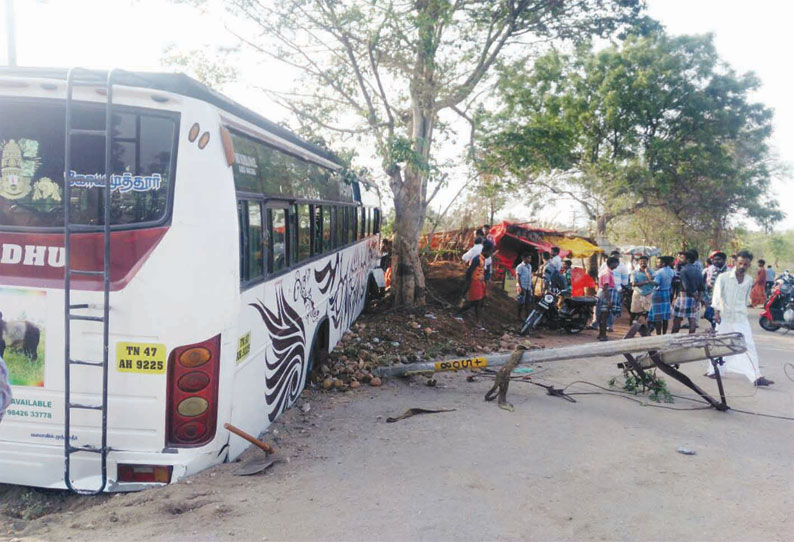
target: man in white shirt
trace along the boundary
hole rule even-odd
[[[746,251],[742,251],[737,254],[736,264],[734,268],[719,275],[716,280],[712,300],[712,306],[714,310],[714,319],[717,333],[740,332],[744,337],[747,348],[747,353],[724,357],[724,364],[720,366],[720,373],[733,372],[744,375],[756,386],[768,386],[775,383],[760,374],[758,355],[755,347],[749,322],[747,316],[747,307],[750,291],[755,281],[745,273],[749,268],[753,258],[752,254]],[[709,364],[707,376],[715,378],[713,365]]]
[[[614,269],[612,271],[615,287],[621,291],[629,285],[630,274],[628,268],[620,259],[620,252],[616,250],[611,252],[609,256],[612,257],[618,258],[619,262],[618,266]],[[622,302],[621,306],[617,313],[611,312],[609,314],[607,331],[614,331],[613,326],[616,319],[621,316],[622,308]],[[600,266],[598,274],[600,275],[607,270],[607,266],[606,261]],[[595,319],[591,327],[595,329],[597,326]]]
[[[560,248],[555,246],[551,250],[552,259],[550,260],[549,265],[555,268],[557,272],[561,272],[563,263],[561,258],[559,254],[560,254]]]
[[[478,256],[482,253],[483,245],[483,239],[481,236],[477,236],[474,241],[474,245],[462,256],[462,260],[467,263],[470,263],[472,259]]]

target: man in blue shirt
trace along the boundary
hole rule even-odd
[[[766,273],[766,295],[770,297],[775,279],[776,274],[771,264],[767,266]]]
[[[517,287],[519,295],[518,315],[519,319],[523,319],[522,314],[524,310],[529,314],[529,308],[532,298],[532,274],[531,257],[529,253],[525,253],[522,258],[522,261],[516,268]]]
[[[697,259],[697,252],[689,249],[686,253],[686,263],[679,272],[680,280],[680,290],[674,306],[674,317],[672,333],[676,333],[680,330],[683,319],[687,319],[689,324],[689,334],[695,334],[698,316],[704,292],[704,282],[702,272],[694,265]]]
[[[673,258],[669,256],[664,256],[660,258],[660,263],[659,267],[655,273],[653,279],[656,284],[653,292],[652,301],[652,306],[648,316],[648,321],[654,325],[658,336],[667,332],[668,322],[671,315],[671,294],[672,284],[675,273],[672,268],[673,264]]]

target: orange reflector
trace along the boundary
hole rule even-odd
[[[182,352],[179,356],[179,361],[181,365],[191,368],[200,366],[209,361],[211,357],[211,353],[209,349],[204,347],[193,347]]]
[[[117,482],[163,483],[168,484],[171,480],[173,466],[117,464]]]
[[[180,402],[177,407],[177,410],[180,415],[187,417],[195,417],[205,412],[208,408],[209,404],[206,399],[199,397],[190,397]]]

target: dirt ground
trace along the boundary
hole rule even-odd
[[[233,475],[240,463],[222,465],[170,486],[140,493],[86,498],[0,486],[0,498],[7,504],[0,518],[0,539],[25,540],[318,540],[615,540],[619,539],[788,540],[794,526],[794,421],[703,408],[692,392],[668,378],[669,391],[680,396],[671,404],[652,403],[645,397],[603,391],[611,377],[622,377],[614,359],[597,358],[533,366],[532,382],[566,387],[573,401],[547,395],[541,387],[518,381],[511,383],[509,397],[516,410],[510,413],[482,400],[492,381],[484,374],[469,383],[467,373],[438,375],[436,387],[427,387],[427,378],[388,379],[381,386],[335,391],[307,390],[297,405],[273,424],[263,438],[274,445],[285,460],[263,474],[246,477]],[[452,350],[517,342],[500,324],[481,330],[468,322],[450,321],[440,309],[400,319],[404,325],[396,331],[383,314],[370,315],[328,364],[335,371],[354,355],[353,345],[393,330],[383,354],[396,362],[411,352],[401,349],[408,333],[430,345],[449,340]],[[773,388],[756,390],[743,377],[726,378],[729,405],[738,410],[794,416],[794,384],[784,373],[794,337],[755,330],[764,373],[777,382]],[[593,330],[573,337],[549,331],[531,340],[547,347],[595,340]],[[716,384],[702,376],[704,365],[691,363],[682,369],[698,384],[716,395]],[[391,424],[385,421],[413,407],[455,410],[412,417]],[[245,452],[242,462],[262,457],[257,449]],[[679,448],[695,451],[695,456],[678,453]],[[625,320],[617,326],[617,336],[625,329]]]

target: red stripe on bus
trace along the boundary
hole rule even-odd
[[[0,285],[52,288],[64,288],[64,235],[60,233],[36,233],[0,232]],[[151,228],[111,232],[111,290],[117,291],[125,287],[135,275],[167,231],[168,227]],[[71,243],[71,269],[93,271],[103,271],[104,242],[102,233],[72,234]],[[72,288],[80,290],[102,290],[102,276],[72,275]]]

